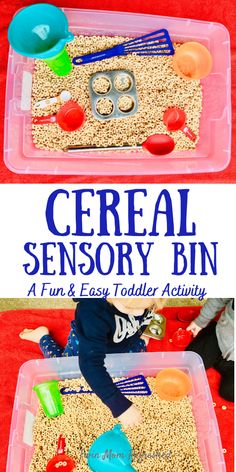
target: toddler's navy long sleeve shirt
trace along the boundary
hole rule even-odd
[[[114,417],[118,417],[133,404],[124,396],[114,384],[104,365],[104,360],[107,353],[118,353],[129,352],[138,340],[149,323],[153,315],[146,309],[142,315],[138,316],[128,315],[120,312],[112,305],[102,298],[97,299],[93,298],[87,299],[81,299],[73,299],[78,303],[75,315],[75,327],[79,342],[79,366],[84,377],[92,389],[111,410]]]

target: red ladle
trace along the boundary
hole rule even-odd
[[[32,124],[40,124],[40,125],[53,123],[57,123],[64,131],[68,131],[72,132],[80,128],[83,124],[85,120],[85,113],[83,109],[74,101],[70,100],[63,105],[55,115],[50,115],[38,117],[32,117]]]
[[[196,136],[193,132],[186,124],[186,115],[185,113],[182,109],[175,107],[171,108],[168,108],[165,112],[163,116],[163,120],[169,132],[170,131],[174,131],[181,130],[190,140],[194,142],[196,140]]]
[[[75,469],[76,465],[74,461],[64,453],[65,447],[65,439],[61,434],[58,441],[57,454],[57,455],[51,459],[48,463],[46,468],[46,472],[71,472]]]
[[[77,145],[65,148],[64,149],[65,152],[94,151],[92,150],[105,151],[123,149],[127,150],[128,149],[140,149],[142,148],[154,155],[164,155],[168,154],[174,150],[175,144],[173,138],[166,134],[154,134],[149,136],[142,145],[134,146],[124,145],[126,146],[116,146],[100,147],[94,146],[90,147]]]

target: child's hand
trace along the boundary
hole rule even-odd
[[[193,337],[196,337],[198,333],[203,329],[197,325],[193,320],[188,327],[186,329],[187,331],[191,331],[193,335]]]
[[[124,428],[125,429],[129,427],[135,426],[142,422],[142,418],[141,414],[137,407],[133,404],[124,412],[118,418]]]

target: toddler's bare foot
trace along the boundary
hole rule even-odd
[[[145,341],[146,346],[149,344],[150,338],[145,335],[142,335],[141,338],[142,339]]]
[[[49,334],[49,332],[48,328],[44,326],[41,326],[35,329],[24,329],[19,335],[20,338],[26,340],[28,340],[34,342],[38,344],[43,336]]]

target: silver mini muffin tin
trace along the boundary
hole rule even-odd
[[[164,338],[166,330],[166,320],[164,316],[158,313],[153,313],[153,318],[145,330],[143,334],[144,334],[148,337],[153,338],[158,340],[162,340]]]
[[[92,109],[93,114],[96,119],[104,121],[110,120],[114,118],[124,118],[133,115],[137,112],[138,108],[137,92],[136,87],[135,78],[132,72],[125,70],[114,70],[112,71],[98,72],[94,74],[90,77],[89,84],[89,90]],[[98,93],[94,90],[93,86],[94,80],[100,77],[107,78],[110,83],[110,88],[108,92],[104,93]],[[106,98],[112,101],[113,105],[113,111],[108,115],[104,115],[100,114],[97,110],[97,105],[99,100]],[[115,86],[115,80],[117,76],[121,78],[128,75],[131,82],[129,89],[122,91],[117,90]],[[123,96],[127,96],[133,99],[133,106],[131,110],[127,111],[121,111],[118,106],[118,99]]]

